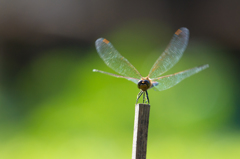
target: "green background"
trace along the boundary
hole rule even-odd
[[[92,72],[93,68],[113,73],[116,73],[106,66],[95,50],[94,41],[90,45],[84,48],[76,46],[58,47],[41,52],[41,56],[35,59],[17,74],[14,79],[2,81],[0,92],[0,159],[91,159],[96,158],[113,159],[131,158],[134,117],[134,110],[136,97],[139,91],[136,85],[130,81]],[[181,60],[169,71],[165,75],[180,71],[204,64],[209,64],[209,68],[186,79],[172,88],[159,92],[149,89],[149,94],[151,107],[148,140],[147,158],[152,159],[164,158],[169,159],[199,159],[208,158],[215,159],[238,158],[240,154],[240,133],[234,119],[236,108],[236,88],[237,81],[233,70],[235,66],[225,49],[213,43],[198,39],[193,39],[190,34],[189,44]],[[118,51],[132,63],[142,75],[146,76],[155,61],[165,49],[175,31],[161,24],[154,22],[135,21],[118,27],[102,36],[110,41]]]

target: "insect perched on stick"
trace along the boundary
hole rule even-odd
[[[136,104],[139,98],[143,95],[143,103],[148,102],[149,104],[149,99],[147,90],[153,87],[160,91],[167,89],[175,85],[184,79],[208,67],[208,64],[200,66],[183,71],[168,75],[160,76],[174,66],[178,62],[182,55],[185,50],[188,43],[189,35],[189,31],[186,27],[182,27],[176,31],[171,40],[168,46],[165,50],[157,60],[152,67],[147,77],[143,77],[132,64],[117,51],[109,41],[103,38],[97,39],[95,43],[97,51],[100,56],[108,67],[109,67],[121,75],[118,75],[98,70],[94,69],[93,68],[93,72],[98,72],[110,75],[119,78],[124,78],[133,82],[136,83],[140,91],[137,96]]]

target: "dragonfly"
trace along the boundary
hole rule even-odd
[[[93,69],[93,72],[97,72],[105,74],[119,78],[124,78],[135,83],[139,87],[140,91],[137,96],[136,105],[139,99],[143,94],[143,103],[149,103],[149,98],[147,90],[151,88],[155,88],[154,90],[162,91],[170,88],[177,84],[184,79],[205,69],[210,66],[207,64],[196,67],[168,75],[160,76],[167,71],[175,65],[179,60],[182,56],[187,46],[189,38],[189,31],[186,27],[182,27],[175,32],[168,46],[156,61],[152,67],[149,73],[146,77],[143,77],[133,65],[124,57],[117,51],[109,41],[104,38],[100,38],[96,40],[95,45],[96,45],[96,49],[99,55],[105,63],[105,64],[116,72],[120,74],[120,75],[110,73],[95,69]]]

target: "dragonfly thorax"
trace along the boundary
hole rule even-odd
[[[142,90],[143,91],[145,91],[152,87],[152,83],[150,79],[148,78],[142,78],[138,83],[138,88]]]

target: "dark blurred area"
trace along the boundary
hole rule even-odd
[[[145,19],[154,20],[164,24],[174,30],[182,26],[186,26],[191,32],[191,38],[202,38],[205,40],[211,40],[227,49],[232,58],[239,57],[240,41],[240,31],[239,8],[240,2],[236,0],[229,1],[225,0],[195,1],[186,0],[180,1],[175,0],[167,1],[114,1],[83,1],[79,0],[59,1],[33,1],[21,0],[16,2],[8,1],[0,1],[0,13],[1,58],[3,62],[2,66],[3,70],[7,69],[13,74],[34,57],[39,55],[40,50],[58,47],[62,47],[72,45],[77,45],[84,48],[92,46],[94,41],[103,34],[130,21]]]
[[[187,27],[190,31],[190,50],[194,50],[193,46],[202,47],[198,43],[203,44],[206,48],[213,47],[215,51],[209,51],[206,58],[198,56],[208,63],[207,57],[212,57],[222,68],[216,68],[210,64],[210,69],[231,73],[231,80],[226,80],[226,83],[231,85],[231,110],[225,110],[231,112],[223,117],[220,121],[228,124],[215,128],[221,130],[225,127],[232,127],[223,131],[235,130],[240,128],[240,101],[239,96],[240,92],[239,85],[240,78],[239,74],[240,68],[239,60],[240,46],[240,0],[207,0],[198,1],[184,0],[180,1],[174,0],[152,0],[148,1],[104,0],[100,1],[96,0],[60,0],[56,1],[38,0],[31,1],[25,0],[14,1],[0,0],[0,87],[0,116],[0,125],[2,125],[1,140],[6,142],[21,131],[28,131],[34,136],[39,129],[34,127],[41,123],[32,115],[33,111],[39,113],[38,109],[46,108],[50,113],[58,107],[49,108],[54,98],[61,99],[67,95],[66,101],[76,102],[84,105],[85,101],[91,101],[92,94],[100,94],[104,97],[100,90],[95,90],[96,87],[104,88],[101,84],[95,81],[102,77],[98,74],[92,76],[92,68],[105,66],[94,49],[94,43],[97,38],[105,36],[112,37],[114,44],[118,44],[118,38],[114,39],[114,35],[122,35],[118,49],[125,50],[123,45],[133,43],[133,50],[138,47],[134,38],[131,39],[131,32],[138,30],[140,34],[136,41],[141,41],[141,36],[149,34],[149,46],[165,47],[176,30],[181,27]],[[60,108],[64,108],[58,118],[64,115],[66,105],[59,102]],[[99,80],[103,83],[113,77],[105,77]],[[138,51],[144,50],[146,54],[148,48],[141,46]],[[2,153],[5,158],[14,158],[6,153]],[[132,61],[138,55],[132,52]],[[102,154],[100,158],[113,158]],[[158,36],[162,36],[160,41],[154,41]],[[220,88],[228,88],[228,84],[223,87],[219,81]],[[73,128],[77,125],[66,126],[64,128]],[[89,75],[92,79],[84,80]],[[42,103],[49,103],[44,108]],[[39,153],[34,151],[32,157]],[[223,80],[229,77],[218,77]],[[43,129],[51,128],[50,124]],[[85,108],[81,108],[80,112],[84,112]],[[23,142],[19,137],[16,141]],[[61,149],[54,150],[57,154]],[[8,141],[8,147],[13,146]],[[79,86],[75,85],[79,79]],[[55,123],[67,122],[63,120]],[[71,94],[65,93],[67,89]],[[71,152],[74,157],[78,155]],[[99,65],[94,65],[97,60]],[[202,80],[210,80],[203,77]],[[38,123],[30,123],[36,120]],[[30,145],[32,141],[26,141]],[[12,150],[6,148],[6,152]],[[87,156],[80,158],[92,158]],[[130,130],[133,125],[129,124]],[[212,80],[214,84],[219,83]],[[124,34],[122,30],[127,30]],[[150,52],[157,48],[152,48]],[[195,58],[191,56],[187,59]],[[176,143],[181,143],[182,139]],[[87,129],[87,123],[84,128]],[[29,127],[34,124],[33,128]],[[4,147],[3,143],[0,147]]]
[[[32,1],[22,0],[20,1],[0,1],[0,20],[1,72],[1,79],[4,84],[8,85],[18,80],[15,76],[19,71],[25,67],[35,58],[42,56],[44,50],[49,50],[55,48],[65,48],[71,46],[85,49],[93,47],[94,41],[99,37],[113,30],[122,26],[130,21],[136,20],[140,21],[143,19],[144,23],[155,21],[162,23],[173,31],[182,26],[189,28],[191,34],[191,38],[198,39],[202,39],[206,41],[212,41],[217,45],[223,47],[236,66],[236,75],[239,71],[239,68],[240,32],[239,8],[240,2],[236,0],[229,1],[225,0],[217,1],[213,0],[203,1],[193,1],[187,0],[179,1],[175,0],[167,1],[107,1],[83,1],[79,0],[59,1]],[[84,52],[77,52],[78,56],[83,56]]]

